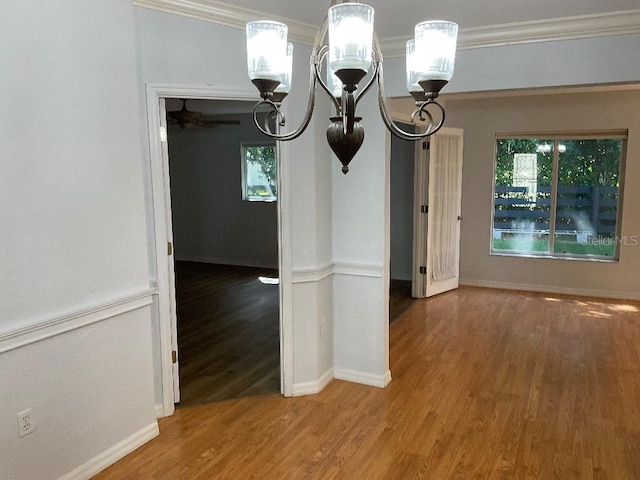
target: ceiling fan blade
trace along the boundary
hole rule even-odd
[[[180,124],[185,123],[191,123],[198,122],[204,114],[198,111],[190,111],[186,106],[186,100],[182,99],[183,104],[181,110],[169,111],[167,113],[168,117],[175,120]]]
[[[189,111],[186,105],[187,99],[181,99],[182,103],[182,107],[180,110],[170,111],[167,112],[167,116],[169,120],[169,123],[177,124],[182,128],[190,128],[194,126],[207,127],[215,127],[219,125],[240,125],[240,120],[224,120],[206,119],[202,112],[198,111]]]
[[[240,125],[240,121],[236,120],[210,120],[202,119],[197,122],[197,125],[204,127],[215,127],[221,125]]]

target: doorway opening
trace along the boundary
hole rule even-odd
[[[276,142],[267,142],[253,124],[252,109],[255,102],[220,100],[177,99],[167,98],[164,103],[167,114],[167,135],[172,234],[174,255],[177,336],[179,362],[180,406],[187,406],[248,396],[280,392],[278,250],[277,187]],[[255,194],[247,197],[247,188]]]
[[[459,281],[459,247],[461,212],[461,189],[463,134],[461,129],[443,128],[437,133],[419,142],[404,141],[391,136],[389,165],[390,191],[389,200],[390,220],[390,271],[389,314],[391,323],[413,305],[414,299],[424,298],[457,288]],[[402,127],[408,132],[417,127],[405,123]],[[400,124],[403,120],[395,119]]]
[[[176,311],[176,302],[174,253],[180,257],[186,250],[178,246],[179,252],[173,252],[172,199],[170,184],[167,111],[175,111],[174,107],[165,105],[175,99],[216,100],[227,106],[239,102],[255,104],[255,91],[206,85],[194,86],[148,84],[146,88],[150,157],[151,206],[153,217],[149,224],[150,236],[153,240],[153,263],[157,276],[157,321],[154,325],[155,332],[155,366],[157,386],[158,416],[169,416],[174,413],[176,404],[180,401],[180,388],[179,377],[181,353],[178,344],[178,325]],[[278,200],[275,204],[277,215],[276,235],[277,253],[276,266],[279,285],[263,285],[277,290],[278,308],[280,393],[291,397],[293,390],[292,300],[290,250],[290,220],[282,211],[287,211],[290,200],[289,194],[288,153],[286,148],[277,146],[278,173]],[[243,241],[250,241],[254,250],[260,250],[262,230],[258,228],[243,237]],[[179,270],[181,261],[196,261],[192,263],[209,263],[196,252],[191,258],[177,258]],[[215,231],[227,235],[231,233],[226,224],[215,224]],[[200,274],[183,269],[185,278],[192,278]],[[192,177],[200,175],[202,170],[191,171]],[[214,192],[217,183],[213,182],[208,188]],[[256,266],[251,261],[241,267]],[[237,185],[237,195],[241,196],[241,187]],[[189,110],[197,111],[193,105],[187,105]],[[256,265],[262,269],[272,265]],[[221,260],[215,256],[207,260]],[[225,181],[221,175],[219,181]]]
[[[390,256],[389,321],[392,322],[398,318],[416,301],[412,296],[413,241],[414,203],[414,169],[416,150],[416,142],[403,140],[391,134],[390,167]],[[399,126],[406,131],[414,133],[415,125],[398,122]]]

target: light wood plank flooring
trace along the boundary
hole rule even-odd
[[[393,379],[386,390],[333,380],[320,394],[288,399],[275,394],[185,408],[160,421],[160,435],[95,478],[102,479],[415,479],[591,479],[628,480],[640,479],[640,303],[464,287],[426,300],[419,300],[390,326],[390,360]]]

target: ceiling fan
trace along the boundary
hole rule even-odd
[[[182,108],[179,110],[167,112],[169,123],[178,125],[185,130],[195,126],[202,127],[215,127],[219,125],[241,125],[239,120],[206,120],[202,112],[188,110],[186,106],[186,99],[181,99],[182,103]]]

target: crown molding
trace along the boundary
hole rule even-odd
[[[133,0],[133,6],[142,7],[210,22],[233,28],[245,29],[246,23],[253,21],[268,19],[273,21],[277,21],[287,24],[289,41],[307,45],[313,45],[318,26],[301,22],[255,10],[247,9],[214,0]]]
[[[632,34],[640,34],[640,9],[601,14],[567,17],[538,21],[522,22],[465,29],[460,29],[457,48],[461,50],[552,41],[609,36]],[[380,41],[382,52],[387,57],[401,57],[405,55],[405,46],[410,37],[398,37]]]
[[[625,11],[523,22],[464,29],[459,30],[458,50],[584,38],[640,33],[640,9]],[[290,41],[307,45],[313,44],[318,26],[239,7],[215,0],[133,0],[133,5],[202,20],[234,28],[244,29],[247,22],[263,19],[266,15],[272,20],[287,23]],[[384,57],[403,57],[405,53],[405,43],[411,37],[397,37],[379,40]]]

